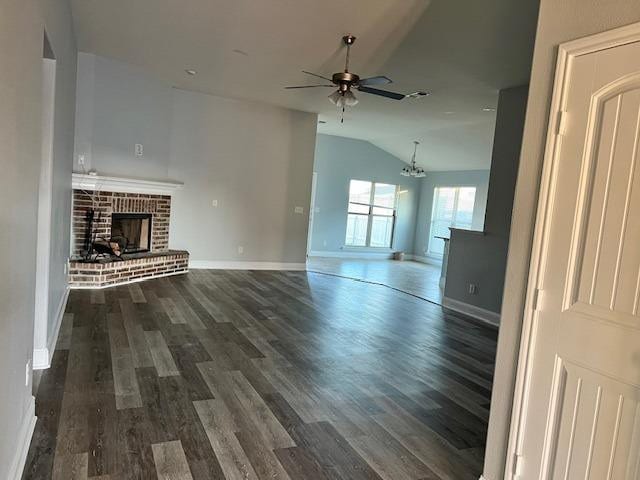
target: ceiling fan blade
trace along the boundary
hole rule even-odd
[[[358,86],[358,90],[362,92],[380,96],[396,100],[401,100],[407,97],[403,94],[382,90],[377,89],[365,86]]]
[[[324,87],[328,87],[335,88],[335,85],[331,84],[333,85],[315,85],[295,86],[286,86],[283,88],[288,89],[298,89],[309,88]]]
[[[372,85],[384,85],[392,83],[392,80],[385,76],[377,76],[373,77],[365,78],[358,81],[359,85],[369,86]]]
[[[322,79],[327,80],[331,82],[333,81],[332,79],[321,75],[306,71],[302,71],[302,73],[304,73],[308,75],[314,76]]]

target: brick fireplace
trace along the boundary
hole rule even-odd
[[[188,252],[169,250],[169,235],[171,204],[171,195],[164,192],[166,185],[176,188],[174,184],[90,176],[74,174],[72,225],[73,244],[70,262],[69,283],[72,288],[98,288],[163,276],[186,272],[188,268]],[[86,247],[94,241],[107,243],[127,229],[122,224],[128,221],[135,226],[137,218],[144,237],[138,247],[134,246],[120,257],[106,256],[86,258]],[[90,183],[103,188],[81,188]],[[93,210],[93,221],[89,222],[87,213]],[[134,192],[135,186],[139,185],[140,193]]]

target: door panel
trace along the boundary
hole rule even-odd
[[[541,302],[534,319],[530,382],[527,386],[522,446],[523,464],[521,476],[526,479],[637,480],[640,472],[640,158],[640,44],[635,43],[572,57],[565,89],[565,106],[568,123],[560,139],[550,187],[548,229],[543,246],[540,276]]]

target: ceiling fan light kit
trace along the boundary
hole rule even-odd
[[[406,166],[402,169],[400,173],[402,176],[418,178],[422,178],[426,176],[426,173],[423,168],[416,166],[416,159],[417,147],[420,143],[418,141],[414,141],[414,153],[413,153],[410,166]]]
[[[344,123],[344,112],[346,107],[353,107],[359,102],[352,90],[352,88],[361,92],[396,100],[406,99],[406,95],[389,91],[372,88],[373,85],[384,85],[392,83],[392,80],[385,76],[379,76],[361,79],[360,76],[349,71],[350,49],[357,38],[351,35],[346,35],[341,38],[347,47],[344,71],[335,73],[329,78],[325,76],[306,71],[303,71],[303,73],[331,82],[331,84],[327,84],[296,86],[287,86],[286,89],[314,88],[323,87],[337,88],[338,89],[328,96],[329,100],[340,109],[342,114],[341,123]]]

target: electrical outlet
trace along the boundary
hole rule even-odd
[[[303,207],[299,206],[295,206],[294,211],[294,213],[299,214],[303,214],[304,210]]]
[[[79,155],[78,156],[78,165],[80,166],[84,166],[85,164],[85,155],[81,155],[83,154]]]
[[[218,205],[218,200],[214,200],[216,199],[212,200],[212,207],[217,207]]]
[[[470,283],[468,286],[468,293],[472,295],[476,295],[478,293],[478,289],[476,284]]]
[[[244,252],[244,247],[242,246],[238,246],[237,249],[239,254],[243,254]]]
[[[29,384],[30,374],[31,360],[29,360],[26,365],[25,372],[25,386],[28,386]]]
[[[138,157],[143,157],[143,145],[141,144],[135,144],[135,156]]]

